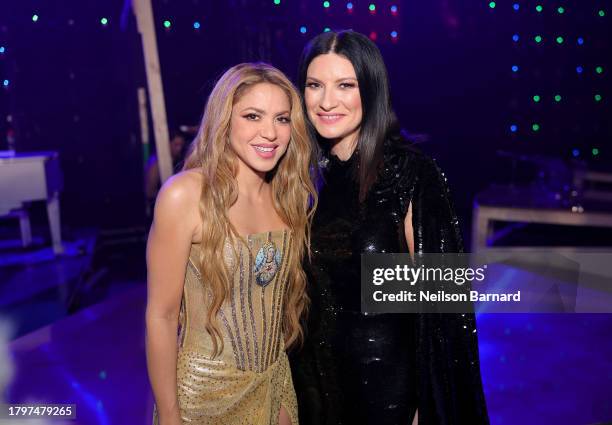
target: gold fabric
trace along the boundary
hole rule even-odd
[[[212,360],[212,341],[204,327],[208,294],[198,270],[199,258],[199,245],[192,245],[186,275],[181,307],[177,372],[178,398],[183,424],[212,425],[223,424],[276,425],[282,404],[294,425],[298,425],[297,403],[287,356],[284,348],[282,326],[283,301],[288,277],[288,262],[292,240],[290,230],[248,235],[244,242],[237,240],[234,251],[230,243],[226,243],[224,255],[230,270],[234,270],[232,288],[219,313],[218,319],[223,337],[223,352]]]

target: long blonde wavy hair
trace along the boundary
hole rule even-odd
[[[288,280],[284,301],[282,324],[286,348],[303,343],[304,333],[299,320],[308,311],[309,301],[306,291],[306,277],[302,267],[302,258],[307,253],[310,257],[310,228],[317,201],[317,196],[310,174],[311,146],[306,127],[303,110],[298,92],[283,73],[270,65],[262,63],[244,63],[235,66],[226,71],[215,85],[207,102],[199,131],[191,146],[183,169],[201,169],[203,180],[199,209],[202,220],[202,238],[199,262],[203,283],[209,287],[211,296],[206,318],[206,329],[213,342],[213,356],[217,356],[223,349],[223,341],[217,317],[219,311],[230,290],[232,271],[228,269],[222,254],[226,240],[241,239],[228,217],[228,210],[238,199],[237,174],[237,157],[229,144],[230,124],[233,105],[252,87],[260,83],[268,83],[278,86],[286,93],[291,105],[290,119],[291,136],[287,151],[267,177],[271,185],[275,210],[292,231],[295,244],[291,244]]]

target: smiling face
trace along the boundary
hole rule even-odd
[[[358,83],[354,68],[350,61],[344,57],[334,53],[318,55],[311,62],[307,69],[306,84],[304,95],[307,114],[317,131],[322,137],[336,141],[341,141],[348,138],[352,141],[356,140],[362,120],[362,106]]]
[[[286,151],[291,137],[290,104],[289,98],[281,88],[269,83],[259,83],[247,89],[232,107],[229,138],[231,147],[239,159],[239,170],[246,168],[258,173],[267,173],[273,169]]]

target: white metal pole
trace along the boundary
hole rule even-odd
[[[172,175],[172,160],[170,152],[167,118],[159,58],[151,0],[133,0],[133,10],[137,20],[138,30],[141,35],[144,55],[146,75],[150,101],[152,118],[160,176],[162,184]]]

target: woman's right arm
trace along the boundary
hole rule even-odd
[[[156,201],[153,224],[150,231],[147,247],[147,289],[146,328],[146,346],[148,371],[156,403],[160,425],[172,425],[181,424],[177,393],[176,373],[177,363],[177,338],[178,320],[186,267],[190,248],[197,225],[194,221],[199,214],[194,214],[198,204],[193,194],[199,195],[200,191],[193,188],[193,176],[182,172],[168,181],[161,190]]]

